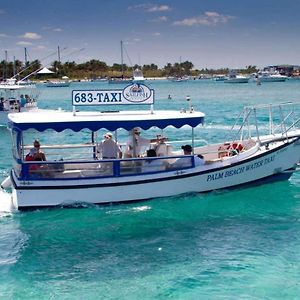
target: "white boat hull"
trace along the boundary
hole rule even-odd
[[[70,82],[58,81],[56,82],[48,82],[46,83],[46,87],[68,87],[70,86]]]
[[[258,182],[265,179],[274,178],[285,179],[289,177],[295,169],[300,160],[300,142],[299,138],[293,138],[289,144],[282,141],[269,144],[269,150],[263,146],[252,155],[244,159],[238,160],[238,156],[202,166],[184,170],[179,170],[153,174],[110,178],[82,179],[35,181],[25,181],[19,182],[13,175],[13,200],[17,205],[19,209],[54,206],[71,204],[75,202],[97,204],[142,200],[159,197],[167,197],[187,193],[194,192],[198,193],[227,188],[236,187],[240,185]]]
[[[14,113],[19,111],[13,110],[8,110],[6,111],[0,111],[0,125],[5,126],[7,125],[8,119],[8,114],[10,113]],[[20,113],[23,112],[37,112],[39,110],[36,105],[33,106],[23,107],[20,109]]]
[[[248,83],[249,81],[249,79],[247,78],[229,78],[231,79],[227,79],[223,82],[228,83]]]
[[[47,109],[40,109],[37,107],[33,107],[31,108],[25,108],[23,109],[19,112],[17,113],[29,112],[34,113],[49,112],[53,112],[57,113],[62,112],[64,111],[60,108],[55,110]],[[0,126],[7,126],[8,120],[8,115],[13,112],[7,111],[0,111]]]

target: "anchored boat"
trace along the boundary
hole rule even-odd
[[[38,92],[34,84],[26,84],[21,81],[17,82],[15,78],[10,78],[5,81],[0,83],[0,125],[7,125],[7,117],[9,113],[18,112],[30,111],[34,111],[38,109],[37,102]]]
[[[12,191],[11,198],[14,206],[19,209],[67,205],[79,202],[98,204],[144,200],[157,197],[165,197],[194,192],[203,192],[240,186],[246,184],[289,178],[298,167],[300,159],[300,131],[297,127],[300,119],[298,107],[291,103],[246,107],[238,117],[232,128],[237,138],[219,143],[200,146],[195,138],[195,134],[204,122],[204,113],[190,109],[178,111],[154,110],[154,91],[143,84],[133,84],[122,90],[80,91],[73,91],[72,96],[73,112],[48,112],[9,114],[9,126],[12,138],[14,164],[9,177],[1,184]],[[139,146],[132,130],[137,127],[147,130],[158,131],[157,140],[149,139],[149,148],[156,149],[158,156],[151,157],[132,151],[132,157],[125,156],[124,132],[128,132],[134,148]],[[120,145],[123,153],[123,158],[107,158],[99,152],[99,139],[97,134],[103,130],[113,132],[115,138]],[[194,152],[183,155],[180,147],[176,148],[175,140],[160,137],[172,125],[177,131],[186,130],[186,125],[191,128],[189,142],[184,141]],[[47,161],[27,161],[26,157],[32,147],[31,143],[36,134],[40,135],[42,151],[46,154]],[[130,104],[149,104],[149,110],[123,111],[115,108]],[[94,106],[100,104],[114,108],[110,110],[78,111],[79,106],[90,105]],[[163,144],[163,151],[158,151],[158,144]],[[266,117],[268,121],[268,132],[266,133]],[[267,114],[259,115],[260,109]],[[199,155],[203,161],[199,165]]]

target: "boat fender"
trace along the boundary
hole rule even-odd
[[[10,187],[11,187],[12,184],[10,176],[9,176],[5,178],[2,182],[0,186],[2,189],[6,189]]]

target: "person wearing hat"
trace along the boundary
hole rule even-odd
[[[101,155],[102,159],[111,159],[122,158],[122,152],[120,147],[118,143],[113,139],[113,135],[111,132],[107,132],[103,137],[104,139],[99,143],[98,147],[97,152],[102,154]]]
[[[156,142],[158,141],[157,137],[156,139],[148,139],[141,137],[141,129],[138,127],[134,127],[130,132],[130,136],[127,142],[126,147],[126,156],[129,157],[141,157],[143,153],[146,148],[149,148],[150,144],[151,143]]]

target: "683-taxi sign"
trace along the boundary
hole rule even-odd
[[[154,104],[154,90],[146,86],[146,85],[134,83],[126,87],[122,90],[72,90],[72,105],[77,106],[102,105],[106,105],[139,104]]]

